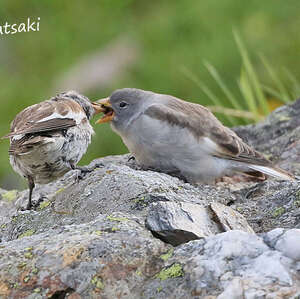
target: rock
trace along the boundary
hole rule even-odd
[[[267,233],[265,236],[265,242],[266,242],[272,247],[277,250],[281,252],[286,256],[296,261],[300,261],[300,229],[292,229],[288,230],[280,229],[276,229]]]
[[[182,203],[168,202],[159,202],[151,204],[146,220],[146,226],[156,236],[162,240],[175,246],[193,240],[213,235],[224,231],[238,229],[254,233],[252,229],[248,224],[244,217],[229,207],[219,203],[212,203],[207,207],[195,204],[180,202]]]
[[[62,179],[47,185],[35,187],[33,201],[44,200],[36,210],[22,212],[19,208],[27,205],[28,191],[0,190],[0,298],[149,298],[297,298],[300,294],[300,258],[299,254],[300,204],[300,182],[287,182],[270,179],[259,183],[244,182],[233,186],[229,184],[213,186],[204,185],[194,186],[163,173],[137,170],[128,160],[128,155],[100,158],[91,163],[99,167],[75,184],[76,171],[69,172]],[[236,128],[236,132],[261,151],[270,156],[276,164],[296,174],[300,175],[300,128],[300,100],[293,104],[278,109],[260,124]],[[173,233],[172,246],[157,238],[159,232],[167,233],[168,242]],[[146,227],[158,232],[152,234]]]
[[[292,172],[297,175],[300,175],[300,120],[299,116],[300,106],[300,99],[287,106],[282,106],[269,115],[265,121],[261,123],[236,128],[235,132],[244,139],[247,143],[266,155],[269,159],[282,168]]]
[[[142,223],[141,219],[120,213],[107,216],[101,215],[87,224],[62,226],[40,234],[36,234],[6,243],[0,249],[0,298],[29,298],[34,292],[38,298],[98,298],[104,294],[110,298],[139,298],[140,288],[143,281],[154,276],[160,270],[164,263],[160,256],[168,250],[168,246],[151,236]],[[151,249],[151,256],[147,253]]]
[[[16,190],[12,190],[8,191],[0,188],[0,225],[9,222],[12,216],[16,213],[15,202],[18,197],[19,197],[20,193]],[[1,240],[1,236],[0,234],[0,238]]]
[[[233,278],[228,284],[225,289],[217,298],[218,299],[227,299],[229,298],[234,299],[238,299],[243,298],[243,283],[242,279],[238,278]]]
[[[60,180],[44,186],[38,186],[34,192],[33,200],[37,201],[43,195],[44,201],[36,211],[17,212],[16,209],[21,206],[25,208],[28,197],[28,190],[21,192],[17,200],[9,202],[10,216],[3,221],[4,227],[0,232],[0,236],[3,241],[10,241],[29,231],[36,233],[41,233],[57,226],[85,223],[93,220],[100,214],[109,215],[116,211],[133,214],[137,216],[146,216],[151,203],[159,201],[182,202],[189,202],[207,206],[216,198],[222,203],[231,202],[235,198],[228,190],[213,186],[203,186],[201,189],[185,183],[176,178],[164,174],[151,171],[137,171],[126,165],[129,156],[116,156],[96,160],[92,163],[97,163],[102,166],[86,176],[84,180],[75,184],[76,171],[70,172]],[[0,207],[6,210],[8,206],[6,202],[0,201]]]
[[[279,251],[275,250],[267,245],[262,238],[253,234],[240,231],[230,231],[199,240],[191,241],[175,248],[172,255],[165,264],[163,269],[169,269],[173,264],[181,265],[181,272],[177,272],[179,276],[167,279],[161,279],[156,275],[156,279],[147,281],[144,287],[144,298],[217,298],[263,298],[267,296],[271,296],[267,298],[296,298],[300,293],[300,278],[297,274],[295,261],[285,256]]]
[[[210,208],[214,214],[215,220],[219,225],[222,229],[222,231],[236,230],[240,230],[252,233],[254,233],[254,231],[249,224],[248,224],[246,219],[239,213],[231,208],[219,203],[215,202],[214,202],[210,204]]]
[[[256,233],[265,232],[277,227],[288,228],[300,228],[300,216],[299,212],[300,202],[300,187],[299,182],[289,182],[268,180],[264,182],[252,185],[246,186],[238,191],[234,192],[237,197],[236,201],[230,206],[234,209],[243,214]]]

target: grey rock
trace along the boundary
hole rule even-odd
[[[31,298],[31,293],[37,292],[43,298],[49,297],[57,299],[59,294],[68,293],[76,299],[75,295],[84,298],[99,298],[103,293],[105,298],[114,298],[118,296],[122,298],[139,298],[140,294],[139,287],[144,280],[155,275],[163,265],[163,261],[160,257],[169,247],[162,242],[152,237],[136,217],[119,213],[108,216],[101,215],[86,225],[70,225],[55,229],[51,229],[47,232],[4,243],[0,249],[0,298]]]
[[[15,202],[20,195],[20,194],[21,193],[16,190],[12,190],[8,191],[0,188],[0,225],[2,225],[2,226],[7,222],[9,222],[11,217],[16,213]]]
[[[203,206],[187,203],[161,202],[151,204],[149,213],[146,219],[146,227],[162,240],[175,246],[193,240],[209,236],[219,232],[218,225],[211,221],[208,209]]]
[[[149,209],[149,204],[159,201],[182,202],[196,203],[205,206],[215,200],[225,203],[235,199],[229,190],[214,186],[201,186],[201,188],[186,184],[178,179],[165,174],[151,171],[143,171],[133,169],[127,165],[128,155],[111,157],[95,160],[92,164],[96,163],[101,166],[77,183],[75,181],[77,175],[76,171],[67,173],[61,180],[44,186],[39,186],[35,189],[33,200],[37,201],[43,195],[44,201],[36,211],[24,212],[16,211],[21,207],[25,207],[28,196],[27,190],[20,193],[18,199],[9,203],[10,216],[3,221],[5,228],[0,231],[1,240],[7,241],[15,239],[29,231],[40,233],[58,226],[85,223],[93,220],[100,214],[109,214],[116,211],[142,216],[146,216]],[[7,204],[0,200],[0,205],[7,209]]]
[[[287,231],[286,231],[284,235],[278,240],[275,246],[275,249],[282,252],[284,255],[296,261],[300,261],[300,229],[292,229]]]
[[[270,246],[277,250],[281,252],[286,256],[296,261],[300,261],[300,229],[295,229],[285,230],[281,228],[282,229],[276,229],[265,234],[264,237],[265,242]]]
[[[245,218],[241,214],[229,207],[219,203],[215,202],[214,202],[210,204],[210,208],[212,211],[215,217],[215,221],[217,221],[219,225],[222,229],[222,231],[236,230],[240,230],[252,233],[254,233],[254,231]]]
[[[207,207],[195,204],[182,202],[178,203],[172,202],[158,202],[151,204],[146,220],[146,226],[156,236],[162,240],[175,246],[193,240],[210,236],[222,232],[230,230],[238,229],[254,233],[253,229],[248,224],[244,217],[229,207],[219,203],[212,203]]]
[[[278,227],[287,228],[300,228],[300,217],[299,213],[300,195],[300,186],[299,182],[288,182],[268,180],[264,182],[247,186],[246,185],[241,190],[233,192],[237,197],[237,199],[231,207],[244,215],[247,220],[256,233],[266,232]]]
[[[266,298],[266,295],[273,295],[269,298],[291,298],[300,293],[300,278],[297,274],[295,264],[293,260],[285,256],[280,252],[272,249],[265,244],[262,238],[253,234],[240,231],[230,231],[208,237],[204,239],[191,241],[175,248],[172,256],[168,259],[160,273],[176,264],[180,263],[183,272],[177,271],[178,276],[175,278],[166,278],[162,275],[157,275],[154,281],[149,280],[144,287],[145,293],[145,298],[207,298],[204,296],[213,296],[211,298],[251,298]],[[161,290],[158,294],[157,287]]]
[[[272,293],[280,298],[283,293],[294,295],[300,292],[299,276],[293,282],[293,276],[296,274],[294,262],[290,259],[286,257],[279,251],[275,251],[267,246],[260,237],[245,232],[237,231],[230,231],[200,240],[192,241],[186,244],[176,247],[172,257],[168,261],[169,266],[180,260],[185,279],[181,278],[175,282],[170,279],[162,280],[160,282],[162,289],[171,290],[171,285],[174,287],[173,298],[205,298],[205,296],[219,296],[219,298],[258,298],[260,296]],[[152,290],[155,282],[149,282],[145,289]],[[149,292],[146,298],[151,298],[154,294]],[[164,298],[162,294],[154,298]],[[172,298],[170,293],[168,298]]]
[[[265,121],[257,124],[236,128],[235,132],[251,145],[261,152],[265,154],[277,165],[300,176],[300,154],[299,156],[300,148],[300,120],[299,116],[300,106],[300,99],[291,104],[292,105],[283,106],[277,109],[267,117]]]
[[[244,297],[243,294],[243,282],[241,278],[235,278],[231,280],[225,288],[225,290],[216,298],[219,299],[229,299],[227,298],[235,299],[239,299]]]
[[[34,201],[44,198],[42,204],[34,211],[19,211],[26,205],[28,191],[0,191],[0,298],[134,298],[241,298],[297,298],[300,294],[300,260],[299,256],[300,202],[300,183],[269,180],[259,183],[246,182],[233,185],[195,186],[185,183],[179,179],[162,173],[138,170],[126,155],[102,158],[91,162],[99,167],[75,184],[76,171],[69,172],[62,179],[44,186],[37,186],[34,195]],[[300,171],[300,117],[300,100],[293,104],[278,109],[262,123],[236,129],[237,133],[259,150],[270,156],[276,164],[299,175]],[[202,238],[173,247],[155,237],[145,226],[147,216],[159,230],[166,225],[177,225],[178,230],[188,232],[189,240],[191,235]],[[175,217],[157,220],[159,207]],[[247,223],[254,229],[255,235]]]

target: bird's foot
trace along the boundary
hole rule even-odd
[[[136,160],[134,156],[129,156],[128,160],[126,161],[128,162],[135,161]]]
[[[128,160],[127,161],[126,165],[135,170],[142,170],[142,167],[137,164],[136,159],[134,156],[129,156]]]
[[[27,211],[32,209],[33,208],[33,204],[32,203],[28,203],[26,207],[22,207],[21,206],[20,211]]]
[[[40,195],[38,200],[34,202],[30,201],[28,201],[26,208],[23,207],[19,209],[22,211],[37,210],[42,202],[46,199],[47,199],[47,197],[43,195]]]
[[[95,169],[105,166],[101,163],[96,163],[95,165],[91,166],[74,166],[74,169],[72,166],[72,169],[76,170],[80,170],[79,171],[77,175],[76,180],[77,183],[81,180],[86,176],[86,174],[93,172]]]
[[[34,205],[33,206],[32,201],[28,201],[27,205],[25,206],[27,207],[21,207],[17,210],[23,211],[27,211],[32,210],[32,209]]]
[[[40,195],[38,200],[35,202],[34,202],[32,206],[34,210],[37,210],[40,206],[41,203],[47,199],[48,198],[44,195]]]

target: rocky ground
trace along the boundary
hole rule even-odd
[[[28,191],[0,190],[0,298],[149,298],[300,298],[300,186],[298,182],[286,182],[269,179],[259,183],[250,182],[244,183],[194,186],[168,175],[151,171],[136,170],[126,155],[99,159],[92,162],[98,168],[76,183],[76,171],[67,173],[61,180],[48,185],[37,187],[34,192],[34,201],[43,198],[43,202],[33,211],[21,211],[19,207],[26,206]],[[237,128],[236,132],[250,144],[265,154],[279,166],[300,176],[300,100],[291,105],[279,108],[260,124]]]

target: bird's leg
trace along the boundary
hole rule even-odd
[[[32,196],[33,190],[35,186],[35,184],[32,177],[29,176],[27,179],[28,179],[29,191],[29,198],[28,203],[26,208],[27,210],[31,210],[32,206]]]
[[[135,170],[141,170],[141,168],[138,164],[135,157],[132,155],[130,155],[127,160],[126,165]]]

